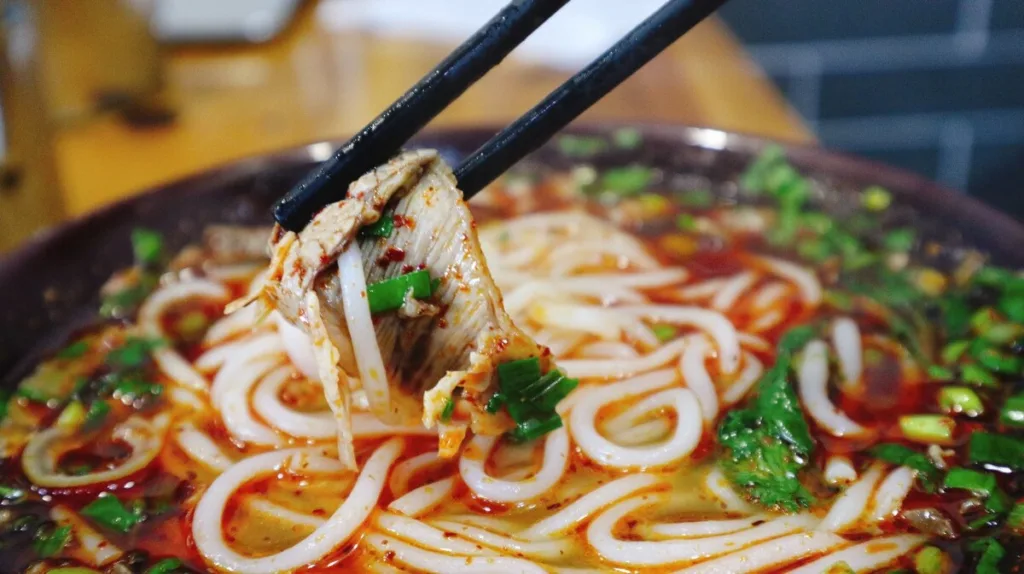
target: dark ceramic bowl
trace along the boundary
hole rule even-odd
[[[170,247],[176,249],[199,237],[204,226],[213,223],[270,223],[269,208],[274,201],[334,148],[334,144],[318,143],[281,153],[245,160],[170,184],[123,201],[49,231],[31,241],[0,264],[0,384],[9,388],[34,364],[41,353],[58,345],[71,329],[93,318],[98,305],[97,290],[114,271],[131,264],[130,229],[141,225],[165,232]],[[812,147],[786,146],[791,162],[842,193],[858,190],[871,183],[892,189],[897,198],[937,221],[950,241],[965,241],[990,252],[1004,264],[1024,266],[1024,226],[962,194],[947,190],[909,173]],[[688,173],[714,184],[733,180],[767,140],[692,126],[637,126],[644,134],[642,147],[628,151],[619,150],[600,157],[596,163],[647,163],[673,173]],[[438,148],[452,164],[486,140],[497,129],[481,127],[424,134],[413,145]],[[534,154],[530,160],[554,167],[565,161],[551,146]],[[574,133],[601,134],[620,126],[577,127]]]

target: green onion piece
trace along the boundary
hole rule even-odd
[[[25,501],[27,498],[28,494],[26,490],[22,488],[9,486],[0,485],[0,498],[7,504],[18,504]]]
[[[674,325],[660,324],[652,325],[652,330],[659,342],[665,342],[673,339],[678,335],[678,330]]]
[[[536,381],[541,377],[541,368],[539,359],[536,357],[529,358],[506,362],[498,365],[497,371],[502,390],[506,396],[517,395],[519,390]]]
[[[584,158],[592,156],[607,150],[607,142],[602,138],[591,136],[563,135],[557,139],[557,145],[562,154],[574,158]]]
[[[162,262],[164,251],[164,244],[162,235],[154,231],[142,228],[136,228],[131,233],[131,241],[135,260],[139,263],[145,266],[154,267],[159,266]]]
[[[1019,357],[1008,355],[1001,353],[992,346],[981,339],[977,339],[972,342],[970,351],[972,356],[979,364],[987,369],[996,373],[1007,374],[1015,374],[1019,373],[1024,365]]]
[[[88,430],[91,430],[102,426],[111,409],[110,405],[105,400],[94,400],[90,405],[83,422],[83,427]]]
[[[829,243],[821,239],[816,238],[813,238],[800,242],[797,246],[798,255],[804,259],[815,262],[820,262],[824,261],[833,255],[832,247]]]
[[[196,341],[203,335],[210,324],[210,320],[204,312],[200,311],[190,311],[175,321],[174,330],[180,337],[182,341],[191,342]]]
[[[1011,343],[1024,336],[1024,328],[1020,324],[1008,322],[993,324],[982,336],[987,341],[999,345],[1003,345]]]
[[[452,398],[447,398],[439,419],[443,422],[446,422],[450,420],[454,412],[455,403]]]
[[[972,316],[970,322],[973,330],[980,335],[984,335],[990,328],[999,322],[999,317],[995,310],[990,307],[983,307],[975,312]]]
[[[949,368],[934,364],[927,367],[927,373],[930,379],[934,381],[951,381],[954,377],[953,371]]]
[[[646,189],[654,177],[654,171],[648,167],[637,165],[607,169],[601,176],[599,183],[600,190],[614,193],[621,196],[629,196],[634,195]]]
[[[947,474],[943,484],[944,488],[967,490],[978,496],[986,497],[992,494],[997,488],[996,479],[994,475],[964,468],[953,468]]]
[[[112,350],[107,354],[106,362],[109,366],[120,369],[132,369],[141,367],[150,359],[152,351],[165,343],[160,339],[154,339],[134,337],[129,337],[121,347]]]
[[[509,439],[513,442],[519,444],[532,441],[562,426],[562,421],[558,413],[554,413],[543,419],[530,419],[517,425],[517,427],[508,433]]]
[[[1010,510],[1013,502],[1006,493],[997,487],[988,497],[985,502],[985,509],[991,513],[1001,516]]]
[[[1015,275],[1009,270],[993,266],[986,266],[979,270],[975,274],[972,278],[974,282],[993,287],[1003,288],[1014,281]]]
[[[85,354],[89,349],[89,344],[85,341],[76,341],[63,349],[57,353],[56,357],[62,359],[74,359],[79,358]]]
[[[714,203],[714,196],[710,190],[704,189],[695,189],[681,192],[675,196],[680,205],[691,208],[700,209],[706,209],[711,207]]]
[[[893,252],[907,252],[911,250],[914,244],[916,237],[915,231],[910,228],[899,228],[889,232],[884,236],[883,243],[886,250]]]
[[[918,574],[946,574],[948,571],[949,561],[945,554],[939,548],[932,546],[925,546],[914,555],[914,568]]]
[[[1024,533],[1024,503],[1018,503],[1013,506],[1006,519],[1006,526],[1018,534]]]
[[[947,442],[951,440],[956,424],[954,420],[948,416],[920,414],[921,415],[908,415],[899,417],[899,425],[903,434],[908,440],[925,443]]]
[[[558,403],[567,396],[573,390],[578,386],[579,380],[562,376],[547,387],[537,402],[538,408],[546,412],[553,412]]]
[[[71,526],[64,525],[56,528],[50,532],[45,534],[37,533],[33,540],[33,547],[37,555],[43,558],[48,558],[57,554],[67,545],[71,538]]]
[[[361,228],[359,233],[360,237],[367,238],[373,237],[380,238],[386,238],[390,236],[394,229],[394,219],[393,212],[389,210],[383,213],[377,221]]]
[[[503,394],[499,392],[497,392],[489,399],[485,406],[485,410],[489,413],[494,414],[500,410],[501,406],[505,404],[506,400]]]
[[[1020,428],[1024,428],[1024,393],[1009,397],[1004,404],[1000,413],[1000,421],[1005,425]]]
[[[906,466],[918,471],[918,479],[926,492],[933,492],[940,483],[941,472],[926,454],[918,452],[901,444],[891,443],[884,443],[871,448],[869,453],[880,460],[896,465]]]
[[[70,433],[74,432],[84,424],[86,417],[86,410],[84,405],[78,401],[71,401],[62,411],[55,422],[55,426],[66,432]]]
[[[955,341],[946,345],[941,351],[940,356],[943,362],[948,365],[955,363],[963,356],[970,346],[970,341]]]
[[[413,297],[423,300],[432,294],[430,274],[424,270],[419,270],[387,280],[372,284],[367,287],[367,297],[371,313],[376,313],[398,309],[403,305],[406,293],[411,289]]]
[[[642,143],[643,137],[640,131],[634,128],[622,128],[615,130],[612,134],[612,141],[616,147],[629,150],[639,147]]]
[[[1000,435],[983,432],[976,432],[970,436],[969,447],[969,461],[973,464],[984,464],[1008,468],[1014,470],[1024,470],[1024,441],[1005,435]]]
[[[966,414],[970,416],[976,416],[984,413],[984,406],[980,398],[976,392],[968,387],[956,386],[949,386],[942,388],[939,392],[938,399],[939,405],[943,411],[949,413]]]
[[[999,310],[1012,320],[1018,323],[1024,323],[1024,293],[1016,290],[1011,292],[1006,292],[999,298],[998,305]]]
[[[873,185],[865,189],[861,193],[861,203],[866,210],[878,212],[886,210],[892,204],[892,194],[886,189],[877,185]]]
[[[776,145],[770,145],[765,147],[742,175],[740,179],[741,186],[750,194],[759,194],[767,190],[766,183],[766,177],[768,172],[777,165],[785,162],[785,157],[784,152],[780,146]]]
[[[828,233],[833,229],[834,223],[831,217],[821,212],[807,212],[800,215],[800,223],[802,227],[818,235],[823,235]]]
[[[696,218],[690,214],[684,213],[678,216],[676,220],[676,227],[682,231],[691,232],[696,231],[698,226]]]
[[[973,541],[968,544],[968,550],[980,556],[975,567],[975,574],[1000,574],[999,564],[1005,556],[1006,552],[1002,545],[994,538],[990,537],[984,537]]]
[[[985,387],[992,387],[997,386],[998,382],[991,372],[978,365],[972,364],[967,364],[962,367],[961,372],[961,377],[963,381],[969,384]]]
[[[145,570],[145,574],[170,574],[179,568],[183,566],[183,564],[181,560],[177,558],[166,558],[161,560],[152,566]]]
[[[114,389],[113,396],[125,404],[131,404],[138,400],[147,398],[148,396],[156,397],[161,395],[163,391],[163,385],[130,378],[119,380]]]
[[[104,527],[126,535],[140,520],[140,516],[134,514],[124,507],[122,503],[114,495],[107,493],[103,493],[96,499],[81,509],[81,514],[96,523]]]

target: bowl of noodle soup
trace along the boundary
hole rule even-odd
[[[440,455],[437,428],[379,420],[355,386],[350,419],[356,470],[339,462],[337,431],[308,335],[277,315],[263,318],[252,307],[224,313],[263,279],[270,205],[333,148],[327,142],[241,162],[165,186],[49,231],[0,262],[0,369],[4,391],[0,424],[0,556],[0,572],[116,573],[346,571],[389,572],[918,572],[1015,572],[1024,561],[1024,340],[1024,227],[983,205],[906,173],[828,152],[703,128],[623,125],[582,127],[560,135],[470,202],[487,267],[514,322],[545,348],[574,388],[553,407],[560,423],[526,440],[469,433],[454,457]],[[493,133],[483,128],[426,134],[409,147],[435,149],[451,165]]]

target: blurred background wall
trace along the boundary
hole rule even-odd
[[[726,21],[745,43],[752,58],[758,62],[825,145],[911,169],[957,189],[963,189],[1019,217],[1024,216],[1024,194],[1020,190],[1024,174],[1024,0],[868,0],[825,2],[818,0],[732,0],[722,11]]]

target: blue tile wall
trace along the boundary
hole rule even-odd
[[[1024,179],[1024,0],[862,0],[854,2],[825,2],[818,0],[731,0],[721,14],[826,145],[910,169],[977,196],[1024,220],[1024,194],[1019,183]]]

